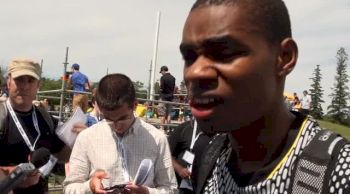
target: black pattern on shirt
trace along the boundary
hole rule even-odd
[[[204,188],[204,194],[278,194],[287,194],[289,189],[292,185],[291,180],[292,173],[296,163],[295,161],[300,155],[305,147],[309,144],[312,139],[321,129],[313,119],[309,118],[304,127],[304,130],[298,139],[296,147],[292,151],[285,163],[280,168],[272,177],[271,179],[266,179],[261,181],[256,184],[243,187],[239,187],[232,176],[227,167],[227,164],[229,160],[232,149],[228,145],[222,152],[220,156],[217,160],[213,171]],[[329,193],[344,193],[344,191],[350,189],[350,144],[346,144],[340,151],[337,162],[334,169],[331,174],[331,178],[328,183]]]

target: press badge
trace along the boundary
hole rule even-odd
[[[187,150],[186,150],[182,158],[182,159],[188,163],[188,164],[192,165],[194,160],[195,155],[191,152]]]

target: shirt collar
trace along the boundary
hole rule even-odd
[[[139,131],[141,123],[140,119],[137,117],[135,117],[135,120],[132,126],[129,128],[128,133],[136,135],[140,134],[139,133]]]
[[[124,137],[130,135],[139,135],[140,131],[141,122],[139,118],[137,117],[135,117],[135,120],[131,126],[128,130],[124,135]],[[113,129],[109,127],[113,134],[117,135],[113,130]],[[108,126],[107,122],[106,123]]]

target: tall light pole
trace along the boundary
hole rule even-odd
[[[152,61],[151,59],[149,70],[149,77],[148,82],[147,95],[147,99],[152,99],[150,98],[151,94],[150,96],[151,92],[152,84],[151,85],[152,70]]]
[[[160,21],[161,13],[159,10],[157,13],[157,21],[155,37],[154,48],[151,69],[152,69],[150,85],[150,100],[154,100],[154,91],[155,75],[156,69],[157,57],[158,43],[159,33]]]

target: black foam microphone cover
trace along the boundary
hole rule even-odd
[[[39,168],[46,164],[49,161],[50,157],[50,151],[46,148],[42,147],[36,150],[31,153],[31,160],[28,162],[30,162],[36,167],[34,168]]]

